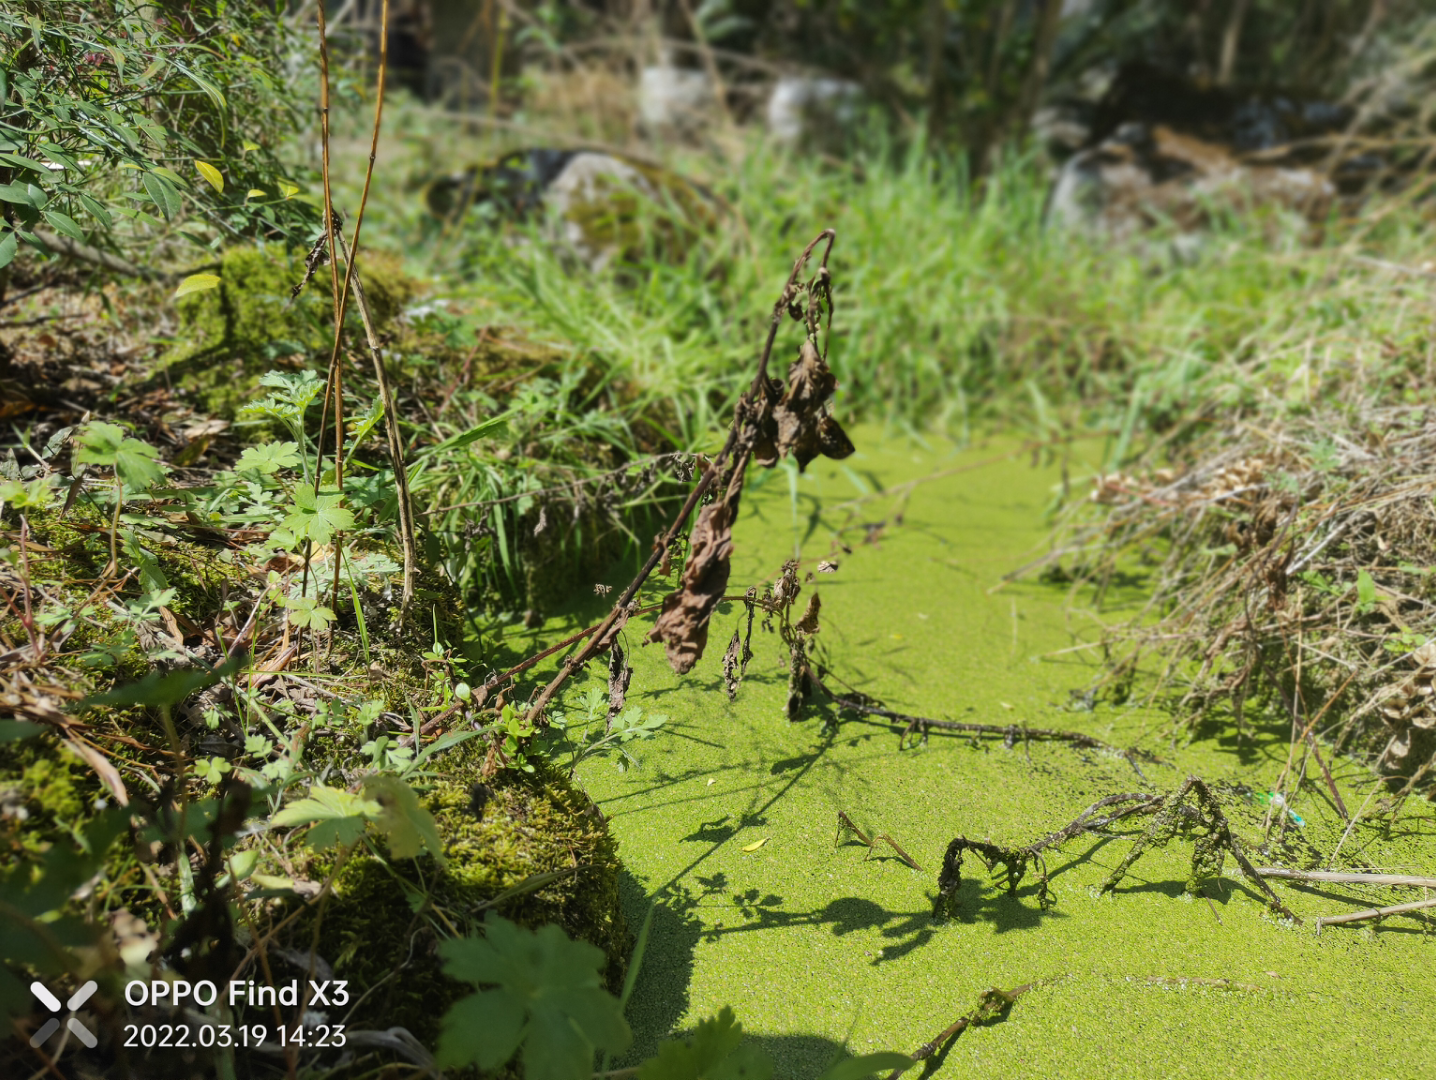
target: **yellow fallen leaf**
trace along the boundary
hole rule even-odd
[[[741,849],[745,852],[752,852],[757,850],[766,844],[769,838],[765,837],[749,845],[745,846]]]

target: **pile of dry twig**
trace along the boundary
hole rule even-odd
[[[1292,736],[1291,775],[1310,758],[1332,784],[1317,741],[1327,739],[1338,749],[1368,754],[1404,795],[1422,786],[1436,768],[1436,583],[1432,555],[1436,534],[1436,419],[1423,408],[1402,406],[1313,413],[1262,424],[1236,419],[1176,460],[1140,464],[1127,472],[1098,476],[1087,501],[1067,509],[1050,554],[1034,567],[1048,577],[1094,588],[1099,600],[1135,572],[1148,579],[1151,598],[1140,614],[1107,633],[1099,645],[1107,661],[1101,689],[1121,701],[1139,685],[1188,720],[1234,721],[1243,736],[1250,724],[1290,723]]]

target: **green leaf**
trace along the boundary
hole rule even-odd
[[[8,265],[15,257],[18,247],[18,240],[16,234],[12,231],[8,231],[0,239],[0,269]]]
[[[339,505],[343,496],[339,492],[315,494],[312,489],[302,486],[295,489],[293,508],[281,525],[299,540],[307,539],[320,546],[328,544],[336,532],[352,529],[355,523],[353,513]]]
[[[115,457],[114,468],[123,483],[132,490],[145,491],[163,478],[165,466],[157,461],[158,453],[157,449],[138,439],[127,438],[120,444]]]
[[[145,172],[142,177],[142,183],[151,200],[161,211],[167,220],[177,215],[182,208],[181,198],[170,182],[153,172]]]
[[[444,1017],[437,1055],[439,1064],[460,1066],[472,1063],[491,1069],[508,1060],[519,1046],[526,1080],[588,1080],[596,1051],[622,1052],[632,1040],[617,1000],[602,989],[599,972],[605,961],[604,953],[590,944],[573,941],[556,925],[547,925],[533,933],[490,913],[484,936],[445,940],[439,947],[447,975],[481,986],[491,984],[496,988],[458,1001]]]
[[[221,284],[221,278],[217,275],[210,273],[197,273],[188,276],[182,280],[172,298],[177,299],[195,293],[215,289]]]
[[[1363,612],[1370,611],[1375,605],[1377,598],[1376,586],[1370,574],[1364,569],[1358,572],[1357,585],[1357,606]]]
[[[77,448],[73,459],[76,464],[93,464],[113,468],[116,454],[122,441],[126,436],[125,430],[116,425],[100,421],[89,422],[77,437]]]
[[[491,418],[460,434],[452,437],[430,447],[422,449],[416,456],[432,455],[468,446],[479,439],[501,432],[507,427],[508,413]]]
[[[238,472],[253,471],[265,475],[271,475],[283,468],[295,468],[301,464],[297,443],[288,441],[245,447],[234,467]]]
[[[284,605],[288,611],[288,620],[294,625],[301,628],[310,628],[322,630],[335,620],[335,614],[331,608],[319,604],[315,596],[287,597]]]
[[[211,785],[218,785],[225,774],[231,771],[233,767],[226,759],[219,757],[209,757],[195,762],[195,771],[197,776]]]
[[[18,509],[43,509],[52,501],[53,491],[50,478],[42,478],[26,483],[14,480],[0,482],[0,504],[5,504]]]
[[[208,96],[217,109],[224,111],[227,107],[227,102],[224,94],[215,84],[200,76],[191,68],[176,61],[173,65],[185,75]]]
[[[379,774],[366,777],[363,787],[364,794],[383,808],[377,819],[378,828],[385,834],[392,855],[397,858],[416,858],[426,848],[441,866],[445,863],[442,844],[435,819],[420,803],[416,794],[404,781],[393,775]]]
[[[888,1073],[894,1070],[905,1070],[917,1063],[910,1055],[897,1052],[878,1052],[876,1053],[848,1058],[837,1063],[822,1073],[818,1080],[860,1080],[878,1073]]]
[[[179,174],[165,166],[153,164],[150,167],[153,173],[178,188],[183,188],[188,186],[188,182]]]
[[[35,203],[30,193],[28,186],[15,183],[0,184],[0,201],[22,206],[35,207]]]
[[[475,1064],[484,1070],[493,1070],[507,1062],[513,1055],[527,1032],[524,1024],[525,1012],[521,1002],[501,989],[471,995],[456,1002],[444,1017],[437,1060],[441,1066]]]
[[[61,166],[66,169],[78,170],[80,167],[75,158],[49,143],[40,143],[35,146],[38,151],[52,162]]]
[[[126,436],[124,430],[116,425],[98,421],[87,424],[77,439],[78,446],[73,457],[75,464],[91,464],[113,468],[126,486],[136,491],[146,490],[164,476],[164,466],[157,460],[158,450],[143,441]]]
[[[369,411],[356,421],[351,421],[351,434],[348,454],[352,454],[367,436],[377,425],[383,417],[383,406],[382,399],[376,397],[371,403]]]
[[[319,850],[338,845],[350,846],[362,835],[367,823],[381,812],[379,805],[359,795],[343,790],[316,784],[310,788],[309,797],[292,802],[275,814],[270,823],[277,826],[312,825],[304,839],[310,847]]]
[[[108,228],[113,226],[113,218],[105,207],[98,200],[87,194],[81,192],[78,196],[79,201],[95,219]]]
[[[43,176],[49,175],[50,171],[44,164],[33,159],[11,153],[0,153],[0,159],[15,167],[37,173]]]
[[[639,1066],[638,1080],[770,1080],[773,1068],[772,1060],[760,1047],[742,1044],[742,1029],[730,1007],[725,1006],[716,1017],[700,1021],[696,1033],[687,1039],[671,1041],[661,1045],[657,1056]]]
[[[56,211],[45,211],[43,216],[59,233],[79,242],[84,243],[86,239],[85,235],[76,222],[66,214]]]

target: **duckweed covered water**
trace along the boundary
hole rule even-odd
[[[644,767],[623,774],[608,760],[586,763],[579,778],[610,819],[628,873],[626,911],[636,928],[653,894],[663,895],[630,1012],[639,1056],[727,1003],[777,1060],[779,1077],[814,1077],[839,1051],[914,1050],[975,1005],[982,990],[1042,981],[999,1022],[964,1033],[940,1061],[946,1076],[1418,1076],[1436,1059],[1432,976],[1436,940],[1410,919],[1313,931],[1310,917],[1357,909],[1352,890],[1274,886],[1306,925],[1277,921],[1226,860],[1226,876],[1201,899],[1183,894],[1192,848],[1180,841],[1141,859],[1113,897],[1095,891],[1135,838],[1078,838],[1046,860],[1059,903],[1041,912],[1029,881],[1011,898],[969,858],[955,919],[933,921],[937,868],[954,835],[1020,845],[1064,824],[1103,794],[1170,790],[1193,772],[1222,787],[1226,810],[1250,848],[1260,842],[1265,809],[1255,797],[1271,788],[1287,756],[1285,725],[1173,744],[1169,716],[1135,708],[1072,709],[1069,695],[1092,679],[1090,652],[1065,650],[1095,639],[1102,615],[1068,605],[1064,589],[1035,583],[992,587],[1041,548],[1045,510],[1062,470],[1017,456],[916,486],[897,524],[891,496],[866,503],[854,523],[888,522],[868,545],[862,528],[844,535],[854,552],[831,556],[833,530],[849,518],[840,505],[860,493],[988,459],[1013,443],[955,451],[867,434],[847,463],[816,462],[791,488],[780,470],[744,503],[730,592],[770,579],[798,547],[806,560],[836,557],[840,569],[804,586],[822,591],[823,640],[837,676],[897,709],[955,719],[1083,730],[1119,746],[1138,744],[1163,759],[1155,766],[1053,743],[942,738],[903,752],[890,728],[848,720],[825,734],[823,709],[810,708],[798,724],[785,721],[786,665],[776,635],[755,634],[755,657],[735,703],[722,691],[721,652],[741,614],[735,604],[715,617],[707,655],[687,680],[672,676],[658,646],[631,649],[636,670],[628,700],[672,717],[663,736],[638,748]],[[1436,872],[1430,806],[1406,811],[1390,838],[1359,825],[1342,847],[1340,864]],[[1328,861],[1345,827],[1318,783],[1298,794],[1285,839],[1286,866]],[[869,831],[889,832],[925,869],[911,870],[886,845],[869,855],[848,833],[834,845],[839,809]],[[1373,790],[1364,767],[1338,760],[1335,775],[1352,810]]]

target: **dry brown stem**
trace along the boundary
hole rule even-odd
[[[826,242],[819,268],[820,279],[827,280],[827,261],[836,233],[827,228],[803,249],[772,312],[769,330],[749,393],[740,399],[725,444],[707,468],[666,531],[656,538],[648,558],[618,599],[608,616],[589,633],[580,648],[564,661],[557,673],[535,698],[526,715],[530,723],[542,723],[545,710],[564,683],[592,659],[608,649],[644,583],[687,524],[688,518],[705,494],[723,477],[730,484],[725,503],[730,502],[735,512],[745,464],[756,438],[754,420],[761,420],[766,406],[774,392],[767,379],[767,368],[778,329],[800,291],[799,276],[820,243]],[[706,619],[687,621],[687,626],[706,630]],[[712,567],[704,574],[694,574],[694,580],[706,582],[715,571]],[[809,333],[815,332],[811,307],[808,314]],[[724,524],[731,530],[731,515]]]
[[[1322,927],[1375,919],[1379,919],[1393,915],[1408,914],[1436,907],[1436,898],[1333,916],[1322,917],[1315,920],[1315,925],[1319,931]]]
[[[1257,873],[1265,878],[1275,878],[1288,880],[1383,886],[1404,886],[1436,889],[1436,878],[1392,874],[1327,871],[1305,871],[1276,867],[1257,868]]]
[[[1186,719],[1231,715],[1242,733],[1250,709],[1275,706],[1293,722],[1289,775],[1295,776],[1303,754],[1314,760],[1338,813],[1351,818],[1329,764],[1329,753],[1353,746],[1371,754],[1381,772],[1414,788],[1426,778],[1420,767],[1436,752],[1436,647],[1436,582],[1427,569],[1436,529],[1430,506],[1436,487],[1436,428],[1421,407],[1358,408],[1293,416],[1259,428],[1237,418],[1161,464],[1154,453],[1122,472],[1097,477],[1089,500],[1069,508],[1049,556],[1039,564],[1046,575],[1092,589],[1096,601],[1136,557],[1161,559],[1151,573],[1151,600],[1139,616],[1111,631],[1100,645],[1110,662],[1099,686],[1127,695],[1140,675],[1151,698],[1170,701]]]

